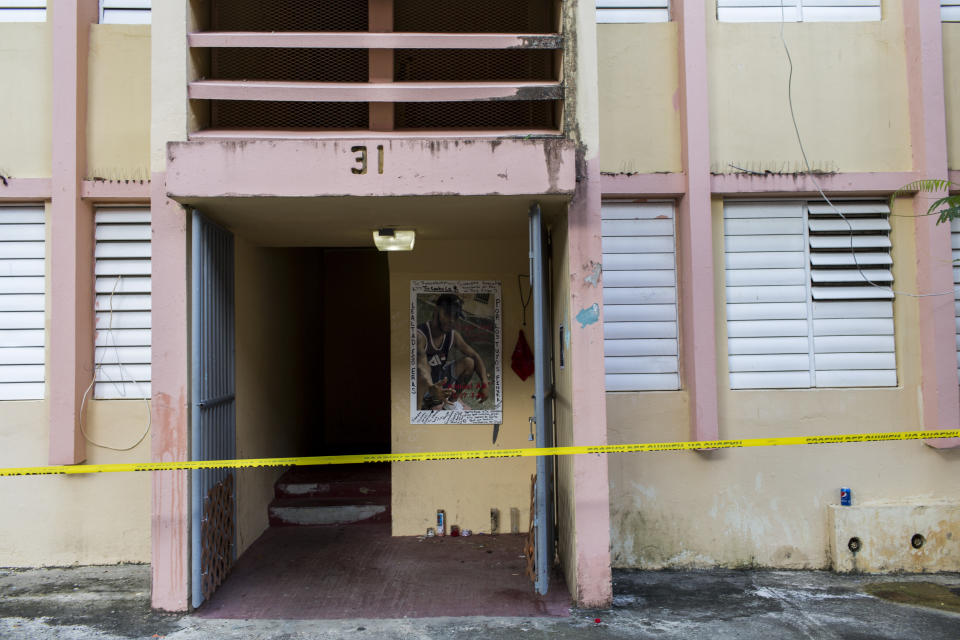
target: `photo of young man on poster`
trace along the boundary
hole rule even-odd
[[[499,332],[499,283],[469,282],[419,282],[412,292],[412,381],[411,416],[413,424],[434,423],[438,424],[495,423],[500,411]],[[465,306],[469,306],[470,313],[465,312]]]

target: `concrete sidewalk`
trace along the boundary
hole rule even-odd
[[[569,617],[514,618],[492,617],[356,620],[220,620],[152,612],[149,607],[149,567],[142,565],[24,570],[0,569],[0,638],[33,639],[90,639],[165,638],[171,640],[197,640],[204,638],[293,640],[345,638],[471,638],[508,639],[523,633],[526,639],[554,638],[761,639],[960,639],[960,574],[893,576],[840,576],[825,572],[781,571],[614,572],[614,607],[601,611],[571,609]]]

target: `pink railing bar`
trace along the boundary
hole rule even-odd
[[[333,129],[329,130],[295,129],[207,129],[194,132],[188,135],[190,140],[282,139],[289,140],[309,140],[372,139],[382,140],[415,139],[432,138],[436,139],[489,138],[517,138],[556,137],[560,135],[560,130],[542,129],[405,129],[385,132],[353,129]]]
[[[199,32],[188,35],[188,46],[195,48],[234,47],[284,48],[427,49],[562,49],[564,39],[558,34],[467,33],[409,33],[322,32]]]
[[[434,102],[457,101],[513,100],[555,100],[563,98],[563,88],[560,82],[461,82],[343,83],[268,81],[245,81],[203,80],[189,83],[188,94],[189,99],[283,101],[347,102]]]

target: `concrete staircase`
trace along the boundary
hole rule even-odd
[[[275,485],[275,497],[269,506],[269,520],[271,526],[303,526],[356,524],[389,522],[391,501],[390,488],[390,463],[357,465],[330,465],[311,467],[294,467],[279,478]]]

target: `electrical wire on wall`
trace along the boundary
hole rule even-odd
[[[152,424],[152,419],[149,395],[143,393],[142,383],[134,378],[123,363],[113,330],[114,309],[113,305],[114,295],[122,283],[123,276],[117,276],[108,300],[109,310],[109,319],[106,331],[108,345],[103,349],[100,359],[95,364],[92,378],[82,397],[80,409],[79,424],[80,430],[85,440],[93,446],[114,451],[129,451],[141,444],[150,431]],[[117,447],[95,441],[87,433],[84,422],[86,405],[91,391],[96,383],[98,374],[106,378],[119,392],[122,388],[117,385],[128,380],[135,385],[139,391],[147,409],[147,422],[146,427],[140,436],[133,444],[123,447]],[[114,351],[121,376],[121,380],[111,381],[103,369],[104,359],[111,345]]]
[[[794,66],[790,50],[785,37],[784,28],[786,22],[784,1],[780,0],[781,16],[779,35],[787,58],[789,70],[788,77],[788,101],[790,114],[796,137],[807,174],[825,203],[845,222],[849,229],[850,249],[854,264],[863,280],[870,285],[892,294],[918,298],[944,296],[955,296],[955,291],[922,294],[899,291],[872,281],[864,272],[859,261],[854,246],[854,229],[852,224],[837,206],[830,200],[821,187],[813,172],[803,143],[796,116],[793,102],[792,89]],[[905,217],[919,217],[917,216],[901,216]]]

